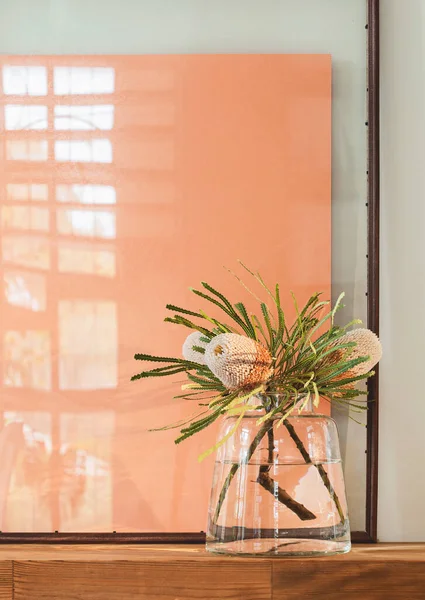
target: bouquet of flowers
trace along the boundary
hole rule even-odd
[[[367,409],[367,401],[360,398],[368,393],[355,385],[375,374],[372,369],[381,358],[382,350],[379,339],[372,331],[362,328],[350,329],[361,321],[355,320],[342,327],[335,323],[335,316],[341,305],[343,293],[333,307],[316,292],[302,308],[293,297],[297,317],[291,325],[287,321],[281,303],[280,287],[277,283],[272,290],[258,273],[254,273],[241,263],[243,267],[266,294],[270,301],[264,302],[237,277],[246,290],[256,298],[259,309],[257,314],[250,313],[243,302],[232,303],[226,296],[206,282],[201,282],[202,290],[191,289],[196,297],[220,310],[223,318],[215,318],[202,309],[195,311],[169,304],[166,308],[174,314],[164,320],[192,331],[183,343],[182,357],[165,357],[146,354],[136,354],[134,359],[162,365],[133,375],[132,380],[182,375],[187,378],[175,398],[195,400],[199,410],[188,419],[163,428],[180,428],[180,433],[175,441],[179,443],[204,429],[223,416],[237,416],[234,426],[216,445],[205,452],[200,459],[212,453],[235,432],[247,411],[259,411],[258,423],[260,440],[265,434],[271,422],[279,426],[285,423],[296,407],[301,410],[312,400],[316,407],[321,398],[336,406],[346,407],[352,411],[361,411]]]

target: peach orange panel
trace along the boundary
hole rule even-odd
[[[223,266],[235,269],[240,258],[271,283],[280,282],[289,317],[293,316],[289,291],[294,290],[301,302],[318,289],[330,294],[331,192],[331,59],[325,55],[189,55],[181,56],[121,56],[1,57],[0,166],[1,238],[0,385],[0,531],[88,531],[153,532],[205,530],[213,457],[198,465],[197,456],[214,441],[214,429],[177,447],[173,444],[174,432],[148,433],[148,428],[178,420],[195,409],[191,404],[171,400],[179,386],[165,381],[128,382],[141,365],[132,359],[134,353],[179,354],[185,332],[163,322],[166,302],[200,308],[188,289],[205,280],[251,306],[251,298]]]

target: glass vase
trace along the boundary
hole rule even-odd
[[[343,472],[336,425],[332,418],[315,412],[310,402],[301,402],[288,418],[279,425],[279,416],[261,424],[257,423],[265,411],[251,411],[245,415],[237,430],[217,451],[209,509],[207,536],[207,550],[216,553],[244,555],[288,556],[328,555],[349,552],[351,545]],[[226,437],[235,424],[237,417],[228,417],[223,422],[218,440]],[[269,399],[255,397],[257,401],[267,406]]]

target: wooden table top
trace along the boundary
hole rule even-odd
[[[378,562],[391,560],[413,562],[421,561],[425,562],[425,543],[396,544],[386,543],[378,544],[354,544],[350,553],[341,555],[314,558],[292,558],[230,557],[214,555],[206,551],[204,545],[166,544],[156,544],[146,545],[132,544],[124,545],[96,544],[72,545],[68,544],[56,545],[8,544],[0,545],[0,561],[8,560],[25,561],[31,560],[44,561],[60,560],[67,561],[140,561],[148,560],[158,562],[181,561],[189,560],[206,562],[229,561],[280,561],[286,562],[300,561],[355,562],[374,561]]]
[[[203,546],[193,545],[0,545],[0,600],[241,600],[373,600],[425,600],[425,544],[379,544],[375,545],[355,545],[349,554],[336,556],[312,558],[252,558],[217,556],[207,553]]]

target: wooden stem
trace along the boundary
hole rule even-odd
[[[346,518],[342,507],[338,497],[330,481],[327,473],[323,466],[312,462],[311,458],[302,441],[299,437],[289,420],[285,419],[283,422],[304,460],[308,464],[313,464],[316,468],[337,509],[341,522],[344,523]],[[269,443],[269,463],[270,461],[270,451],[272,454],[274,442],[273,431],[274,422],[271,419],[260,428],[248,449],[244,463],[247,464],[250,460],[255,452],[264,436],[268,433]],[[315,519],[317,517],[305,507],[294,500],[287,494],[287,492],[278,486],[277,489],[277,496],[279,500],[289,508],[303,520]],[[217,524],[221,509],[227,493],[232,481],[240,466],[240,463],[233,463],[225,480],[218,499],[214,516],[213,523]],[[265,489],[275,495],[276,483],[268,474],[271,465],[261,465],[259,475],[257,481]],[[299,515],[303,513],[304,519]],[[293,510],[291,507],[297,507]]]
[[[268,441],[268,465],[260,465],[259,473],[257,481],[265,490],[269,492],[283,504],[298,516],[302,521],[316,519],[315,515],[303,505],[299,503],[294,499],[282,488],[278,484],[269,474],[271,468],[273,464],[274,456],[274,428],[272,427],[267,431]]]
[[[232,481],[240,466],[240,463],[233,463],[225,480],[218,499],[214,516],[213,523],[217,524],[220,512],[228,490]],[[248,449],[244,462],[246,464],[249,462],[261,441],[268,431],[273,428],[273,422],[268,421],[260,428]]]
[[[260,471],[257,481],[263,488],[269,492],[283,504],[298,516],[303,521],[316,519],[316,516],[303,505],[295,500],[283,489],[277,485],[276,481],[272,479],[268,473]]]
[[[344,523],[346,518],[342,507],[338,497],[330,481],[327,473],[322,464],[313,463],[310,456],[301,440],[295,430],[295,429],[288,419],[284,419],[283,423],[297,447],[306,463],[314,465],[318,471],[321,478],[324,484],[335,504],[342,523]]]

